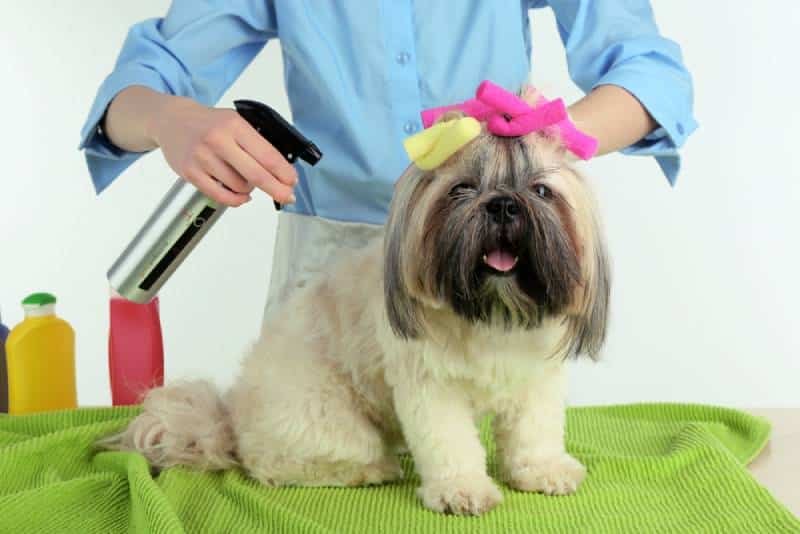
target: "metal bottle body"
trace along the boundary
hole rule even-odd
[[[134,238],[108,271],[108,279],[112,288],[125,299],[142,304],[149,302],[156,296],[159,290],[221,215],[226,207],[206,197],[191,184],[179,178],[169,190]]]

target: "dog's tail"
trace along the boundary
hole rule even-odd
[[[143,411],[120,433],[101,440],[96,444],[103,450],[137,451],[144,455],[153,467],[166,468],[177,465],[185,465],[204,470],[221,470],[236,465],[236,441],[228,411],[214,385],[206,381],[189,381],[152,389],[148,392],[143,401]]]

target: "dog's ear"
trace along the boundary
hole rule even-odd
[[[569,346],[568,355],[587,354],[595,360],[598,356],[606,337],[611,280],[610,265],[605,242],[593,205],[584,215],[584,233],[581,260],[581,283],[576,286],[571,307],[567,312],[567,342]]]
[[[412,217],[415,192],[424,178],[423,173],[412,164],[397,181],[386,228],[386,234],[384,238],[384,299],[388,321],[394,333],[404,339],[414,339],[419,337],[422,329],[420,304],[409,292],[409,281],[415,278],[413,260],[416,256],[413,244],[408,242],[410,227],[415,224]]]

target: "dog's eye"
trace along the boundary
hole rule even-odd
[[[552,192],[550,188],[543,184],[536,184],[534,187],[534,191],[539,198],[548,199],[552,198]]]
[[[467,183],[459,183],[452,187],[450,191],[450,196],[457,196],[474,192],[475,188],[471,185]]]

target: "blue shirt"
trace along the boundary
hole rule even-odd
[[[623,153],[655,156],[670,183],[675,180],[680,165],[677,150],[696,126],[692,113],[693,92],[691,78],[683,64],[679,45],[659,35],[648,0],[451,0],[426,2],[424,9],[415,0],[174,0],[166,16],[132,26],[114,69],[101,86],[84,127],[81,142],[97,192],[101,191],[142,154],[126,152],[111,144],[97,127],[112,97],[129,85],[144,85],[161,92],[191,97],[213,106],[270,38],[278,38],[284,58],[284,77],[294,124],[325,153],[318,166],[297,165],[300,178],[298,204],[287,209],[334,219],[378,223],[385,222],[394,182],[409,163],[401,141],[421,129],[421,109],[455,103],[471,97],[484,78],[515,91],[528,79],[531,48],[528,14],[531,8],[550,7],[554,11],[572,79],[585,93],[602,84],[620,85],[638,98],[659,124],[659,128]]]

